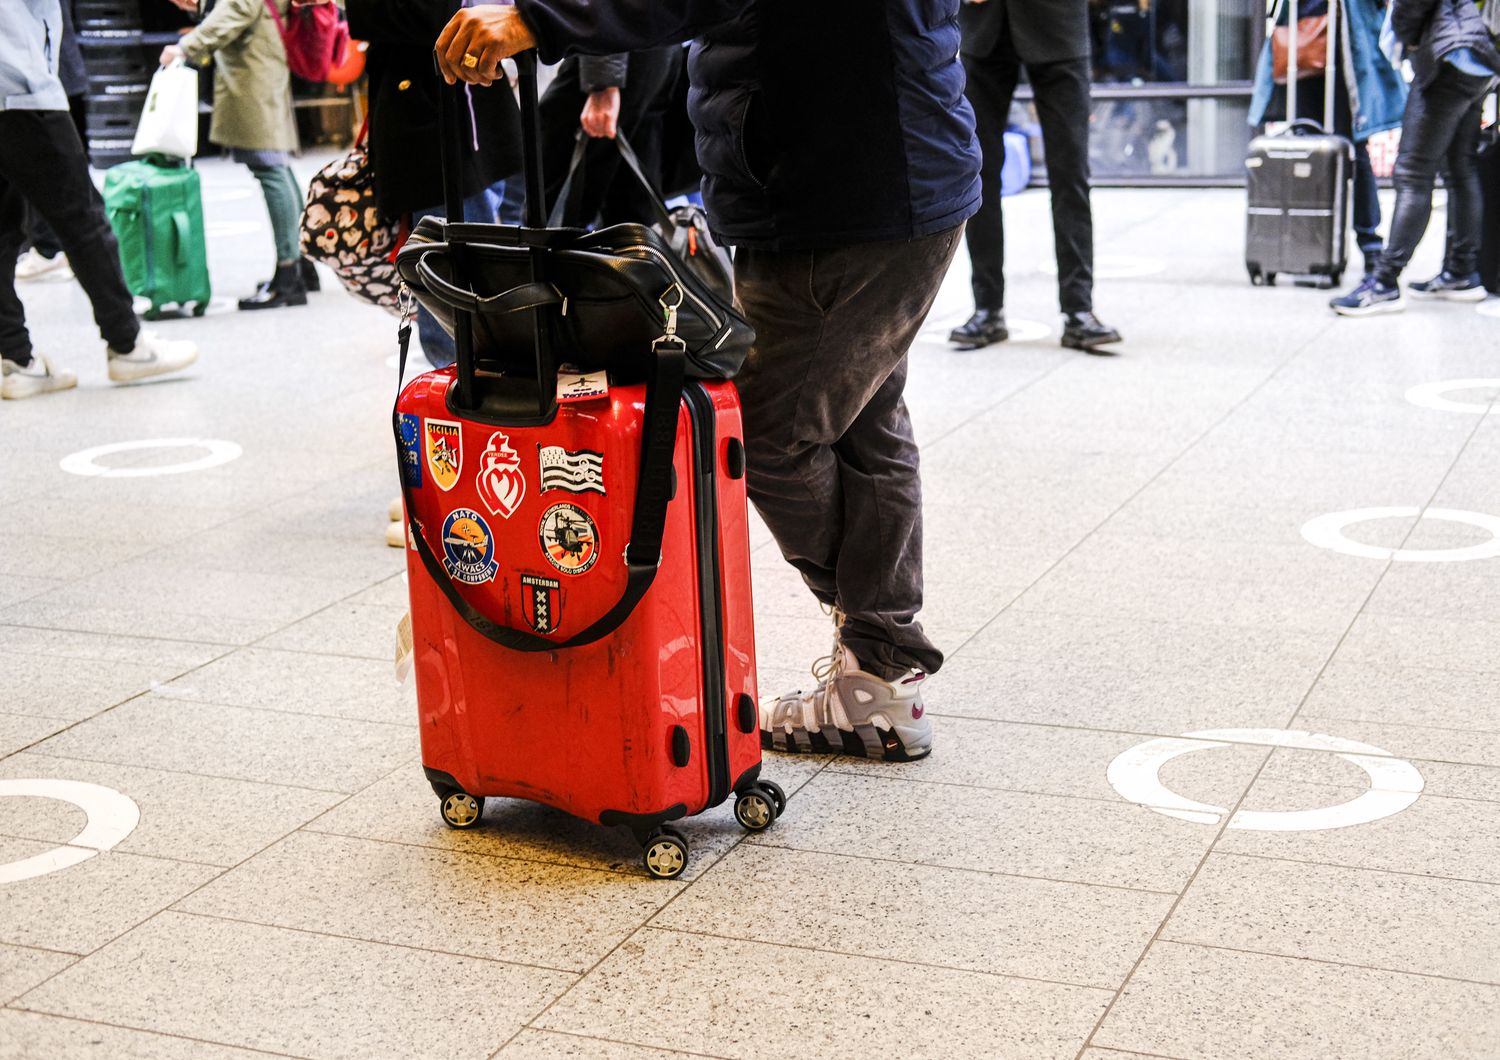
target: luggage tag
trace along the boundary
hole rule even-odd
[[[409,610],[402,617],[396,627],[395,671],[398,683],[404,685],[413,668],[414,643],[411,614]]]
[[[609,390],[606,370],[586,372],[575,366],[564,364],[559,367],[557,381],[557,402],[562,403],[585,401],[608,397]]]

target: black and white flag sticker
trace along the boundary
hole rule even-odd
[[[603,454],[586,450],[578,451],[569,451],[560,446],[538,446],[541,493],[553,490],[563,490],[574,493],[595,492],[602,495],[606,493],[602,472]]]

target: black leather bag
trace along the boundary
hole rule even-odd
[[[743,364],[755,335],[747,322],[732,308],[730,291],[688,266],[659,231],[645,224],[619,224],[588,233],[581,229],[450,222],[429,216],[419,223],[396,258],[397,271],[413,295],[458,340],[461,332],[469,343],[474,371],[535,377],[538,370],[538,329],[546,330],[546,343],[561,361],[586,370],[607,370],[619,382],[638,382],[651,375],[654,342],[664,334],[668,307],[675,309],[675,335],[685,346],[687,378],[731,379]],[[540,186],[538,138],[533,120],[522,123],[528,166],[528,186]],[[444,152],[457,153],[462,138],[450,132],[458,111],[445,91],[443,98]],[[456,156],[444,170],[458,172]]]
[[[534,312],[546,312],[552,347],[565,362],[590,370],[607,369],[623,382],[645,378],[654,341],[664,333],[664,303],[677,305],[676,333],[686,345],[688,378],[729,379],[741,368],[755,333],[724,297],[689,268],[655,229],[641,224],[621,224],[595,231],[447,222],[431,217],[422,219],[397,257],[397,269],[417,300],[452,334],[458,314],[470,316],[476,367],[483,371],[534,372]],[[462,268],[456,268],[456,255],[463,255]]]

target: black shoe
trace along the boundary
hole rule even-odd
[[[1097,347],[1122,341],[1121,335],[1113,328],[1105,324],[1096,317],[1092,311],[1086,311],[1079,313],[1065,313],[1065,327],[1061,342],[1062,346],[1093,353]]]
[[[1003,309],[989,309],[981,308],[976,310],[969,320],[949,333],[949,341],[957,344],[960,349],[973,350],[1008,339],[1009,334]]]
[[[1374,275],[1379,266],[1383,251],[1383,245],[1377,243],[1361,249],[1364,262],[1363,276],[1368,277]]]
[[[320,292],[320,280],[314,263],[309,259],[304,257],[299,260],[299,271],[304,286],[307,292]]]
[[[295,264],[278,265],[272,279],[249,297],[239,300],[238,305],[239,310],[254,310],[307,305],[307,289],[302,279],[299,266]]]

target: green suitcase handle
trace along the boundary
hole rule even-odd
[[[189,244],[191,227],[188,215],[185,211],[174,211],[171,216],[175,237],[175,252],[176,264],[181,267],[186,267],[190,261]]]

